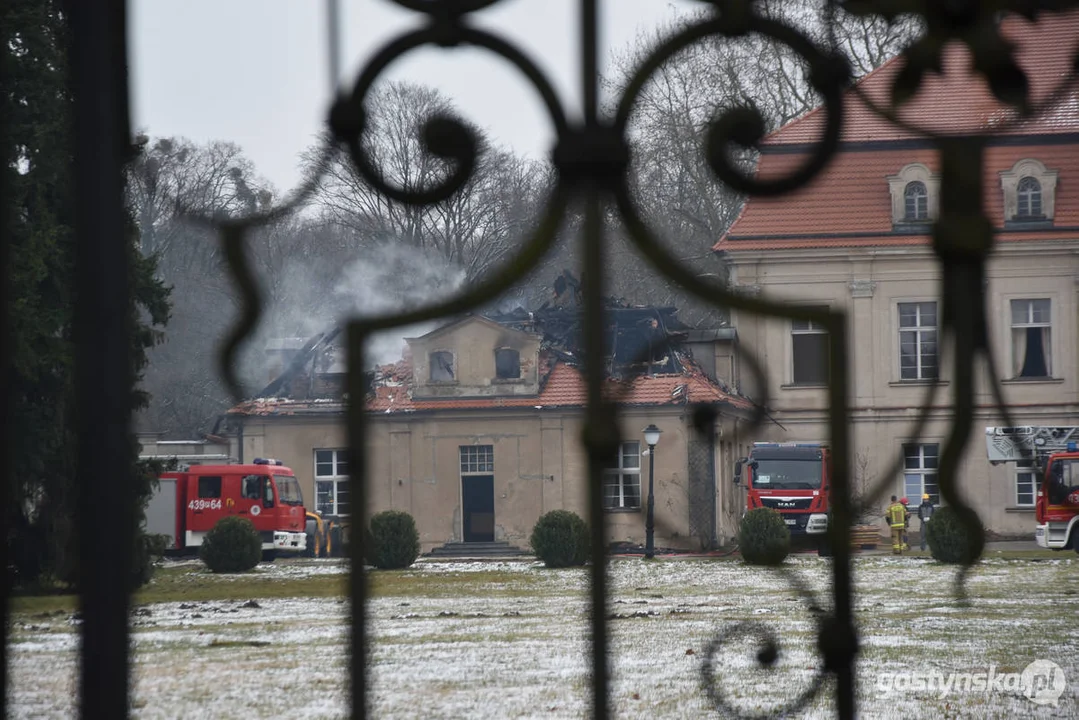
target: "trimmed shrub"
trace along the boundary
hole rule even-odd
[[[530,543],[535,554],[548,568],[557,568],[584,565],[589,558],[591,550],[589,529],[584,520],[574,513],[566,510],[553,510],[541,516],[535,525],[531,534]]]
[[[404,511],[383,511],[372,516],[367,533],[366,555],[369,563],[379,569],[398,569],[410,567],[419,555],[420,547],[419,534],[412,516]],[[335,547],[341,540],[339,534],[335,541]]]
[[[213,573],[228,573],[243,572],[254,568],[259,562],[262,556],[262,541],[259,533],[249,519],[236,516],[231,516],[220,519],[206,535],[199,549],[199,557]]]
[[[984,531],[980,519],[973,510],[945,506],[936,510],[928,524],[926,538],[933,558],[944,563],[969,565],[981,557],[985,541]]]
[[[790,533],[781,515],[771,508],[757,508],[747,512],[742,519],[739,534],[739,546],[743,558],[748,564],[769,566],[781,564],[790,552]]]

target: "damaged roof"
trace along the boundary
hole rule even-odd
[[[541,355],[541,385],[539,394],[530,396],[434,397],[413,398],[411,365],[406,361],[380,367],[374,374],[372,391],[367,400],[368,412],[387,414],[455,410],[481,410],[502,408],[565,409],[583,409],[587,404],[587,386],[581,370],[547,352]],[[612,378],[605,383],[604,394],[607,399],[621,407],[656,406],[684,406],[692,404],[722,404],[738,410],[750,410],[754,404],[707,377],[690,358],[683,356],[680,361],[683,371],[676,373],[637,376],[622,380]],[[339,399],[320,399],[261,398],[238,404],[228,412],[235,415],[278,416],[344,413],[346,403]]]
[[[410,351],[398,362],[378,367],[369,376],[368,410],[375,413],[388,413],[467,409],[526,408],[584,408],[587,404],[587,386],[579,368],[583,366],[584,329],[580,303],[580,284],[568,270],[555,278],[552,297],[533,312],[519,307],[511,311],[455,318],[423,337],[429,338],[452,330],[468,319],[541,337],[538,361],[539,391],[535,394],[414,397],[414,376]],[[718,403],[740,410],[750,410],[754,403],[706,375],[684,347],[692,330],[677,319],[676,308],[633,305],[622,300],[606,298],[604,311],[607,344],[605,397],[620,406],[652,406]],[[339,365],[322,360],[326,354],[334,355],[339,328],[311,337],[293,357],[288,368],[265,387],[257,398],[239,404],[228,412],[235,415],[292,415],[342,413],[346,409]]]

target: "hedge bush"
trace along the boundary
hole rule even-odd
[[[584,520],[574,513],[566,510],[553,510],[541,516],[535,525],[531,534],[530,543],[535,554],[547,567],[554,568],[584,565],[590,555],[590,535],[588,527]]]
[[[383,511],[372,516],[367,533],[367,545],[366,550],[367,562],[379,569],[398,569],[410,567],[419,555],[420,547],[419,534],[412,516],[404,511]],[[340,543],[340,535],[336,540]]]
[[[226,573],[243,572],[254,568],[262,558],[262,541],[259,533],[249,519],[236,516],[229,516],[218,521],[205,537],[199,549],[199,557],[213,573]]]
[[[747,512],[742,519],[739,534],[740,551],[745,562],[755,565],[780,565],[790,552],[790,533],[781,515],[771,508],[757,508]]]
[[[933,558],[943,563],[958,564],[971,564],[981,556],[985,541],[984,532],[980,519],[974,511],[947,506],[938,509],[932,516],[927,528],[927,542]]]

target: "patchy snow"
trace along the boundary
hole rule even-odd
[[[856,599],[863,651],[858,664],[858,699],[864,717],[1058,717],[1079,715],[1079,631],[1074,622],[1079,604],[1079,563],[1072,556],[1050,561],[986,560],[968,578],[969,606],[953,596],[954,571],[917,558],[859,557],[855,565]],[[369,604],[371,715],[402,718],[521,717],[577,718],[589,714],[588,569],[547,570],[534,562],[422,562],[396,576]],[[749,712],[773,711],[812,684],[820,671],[814,616],[783,576],[728,560],[616,560],[611,562],[609,620],[613,716],[647,718],[716,714],[702,691],[701,670],[708,644],[736,622],[757,623],[775,632],[781,649],[774,667],[759,668],[755,643],[736,637],[714,655],[714,685],[735,705]],[[163,603],[135,608],[133,615],[133,718],[334,718],[347,716],[348,604],[341,598],[273,598],[250,603],[227,601]],[[69,615],[14,615],[9,650],[11,717],[64,718],[73,716],[78,626]],[[1019,671],[1038,658],[1059,663],[1069,683],[1058,707],[1034,705],[1018,692],[939,694],[888,689],[895,673]],[[827,608],[831,561],[810,556],[792,557],[787,564]],[[346,573],[348,565],[332,559],[260,565],[259,572],[284,578]],[[802,714],[811,717],[834,716],[834,686],[829,681]]]

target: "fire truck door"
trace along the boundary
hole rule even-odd
[[[264,507],[265,488],[270,485],[268,476],[252,474],[240,478],[239,493],[236,509],[237,514],[248,518],[257,523]]]
[[[224,500],[227,495],[223,487],[223,478],[219,476],[199,476],[191,478],[191,486],[187,498],[186,514],[187,518],[187,530],[194,532],[208,532],[225,513]]]

